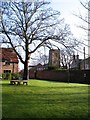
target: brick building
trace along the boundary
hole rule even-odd
[[[90,70],[90,57],[87,58],[81,62],[80,67],[81,70],[85,70],[83,69],[88,70]]]
[[[82,61],[82,59],[79,59],[79,55],[73,55],[73,58],[71,63],[70,66],[71,69],[80,69],[80,65]]]
[[[18,71],[18,58],[16,54],[12,48],[0,48],[0,74],[5,73],[9,73],[7,72],[12,73],[17,73]]]

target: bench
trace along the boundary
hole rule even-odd
[[[20,85],[22,82],[24,86],[24,84],[28,85],[28,80],[10,80],[10,85],[16,85],[14,84],[19,85]]]

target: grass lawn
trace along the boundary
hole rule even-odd
[[[52,82],[40,80],[29,80],[29,82],[28,86],[24,85],[9,85],[9,81],[7,80],[3,80],[2,83],[2,114],[3,118],[73,118],[77,119],[80,118],[88,118],[88,86],[90,85],[84,84],[69,83],[57,82]]]

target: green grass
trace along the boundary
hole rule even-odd
[[[57,82],[53,82],[38,80],[29,80],[29,82],[28,86],[24,85],[16,86],[18,85],[9,85],[9,81],[2,80],[2,114],[3,118],[77,118],[75,119],[80,118],[88,118],[88,86],[90,86],[85,84],[67,83]]]

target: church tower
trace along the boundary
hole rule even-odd
[[[51,66],[59,68],[60,66],[60,50],[58,49],[51,49],[49,52],[49,66]]]

